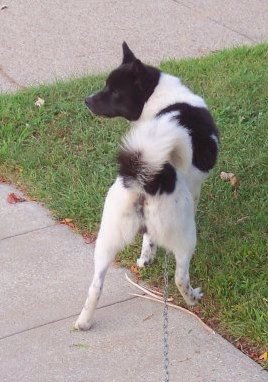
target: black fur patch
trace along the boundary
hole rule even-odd
[[[142,112],[144,105],[152,94],[159,81],[160,76],[160,72],[158,69],[142,63],[129,48],[126,43],[123,43],[123,62],[119,67],[111,72],[107,79],[104,89],[93,95],[86,98],[85,102],[87,106],[94,114],[109,117],[123,117],[130,121],[138,120]]]
[[[118,157],[119,169],[119,175],[122,176],[124,185],[125,187],[129,187],[133,179],[138,180],[139,176],[142,178],[142,175],[145,167],[141,157],[141,152],[135,152],[133,153],[123,149],[119,153]],[[160,194],[165,193],[169,194],[174,191],[176,183],[176,172],[173,166],[169,163],[165,163],[161,172],[153,176],[152,180],[146,182],[142,184],[145,192],[154,196],[158,191]]]
[[[142,225],[139,230],[139,232],[142,236],[143,235],[148,232],[147,229],[148,228],[144,225]]]
[[[133,153],[123,149],[121,150],[120,150],[118,155],[119,171],[119,175],[123,176],[124,184],[127,188],[128,184],[128,180],[135,179],[137,179],[138,175],[141,174],[143,162],[142,161],[140,152],[135,152]]]
[[[174,168],[171,164],[167,163],[165,163],[163,168],[161,172],[158,174],[154,176],[153,180],[149,182],[144,186],[144,190],[148,193],[152,195],[154,195],[159,191],[160,194],[165,193],[169,194],[173,192],[175,188],[176,184],[176,172]]]
[[[130,49],[125,41],[124,41],[122,45],[123,53],[123,59],[122,64],[129,63],[129,62],[133,62],[136,58],[134,54]]]
[[[218,149],[215,141],[211,136],[213,133],[218,139],[219,136],[217,128],[209,111],[205,108],[192,106],[186,103],[176,103],[169,106],[158,113],[157,116],[159,116],[176,111],[178,111],[179,115],[174,117],[179,123],[181,125],[188,130],[192,139],[193,157],[193,165],[202,171],[207,172],[212,169],[216,162]]]

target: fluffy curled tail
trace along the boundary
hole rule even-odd
[[[146,187],[157,180],[158,186],[163,180],[163,178],[170,177],[171,167],[175,173],[174,167],[183,172],[187,172],[192,162],[192,155],[191,140],[186,130],[178,125],[175,121],[167,117],[163,117],[160,119],[156,119],[131,130],[123,140],[120,152],[118,156],[119,168],[119,174],[122,176],[129,186],[134,183],[146,190]]]

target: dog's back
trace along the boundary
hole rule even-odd
[[[203,99],[181,83],[180,79],[165,73],[160,73],[159,81],[151,96],[145,104],[139,119],[133,123],[137,135],[143,136],[143,141],[147,141],[147,151],[152,153],[156,162],[161,157],[159,147],[163,138],[159,137],[159,144],[158,148],[152,149],[157,145],[153,145],[155,137],[153,130],[161,127],[166,140],[173,140],[173,146],[163,163],[169,163],[173,165],[175,169],[183,172],[184,176],[194,200],[196,208],[198,203],[201,186],[202,183],[216,163],[219,143],[219,134],[213,119]],[[142,133],[147,127],[147,137]]]

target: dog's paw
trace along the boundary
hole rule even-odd
[[[195,301],[199,302],[202,298],[204,294],[201,289],[200,287],[193,289],[193,297]]]
[[[197,304],[202,298],[204,294],[203,293],[200,287],[194,289],[192,289],[190,294],[189,295],[185,295],[184,298],[187,304],[191,306],[193,306]]]
[[[75,323],[74,325],[74,329],[76,330],[85,331],[89,330],[92,324],[91,320],[90,322],[81,320],[80,317],[79,317]]]
[[[148,266],[152,263],[152,259],[147,259],[143,257],[141,257],[137,259],[137,266],[140,268],[145,268],[143,267]]]
[[[85,331],[89,330],[92,324],[92,315],[89,315],[87,310],[84,307],[74,325],[74,328],[77,330]]]

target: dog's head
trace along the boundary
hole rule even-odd
[[[135,121],[140,117],[145,103],[150,97],[158,83],[160,75],[160,71],[153,67],[144,64],[138,59],[135,56],[126,43],[124,42],[122,46],[123,50],[123,59],[122,63],[118,68],[111,72],[107,79],[104,89],[86,98],[85,102],[88,108],[96,115],[108,117],[123,117],[130,121]]]

